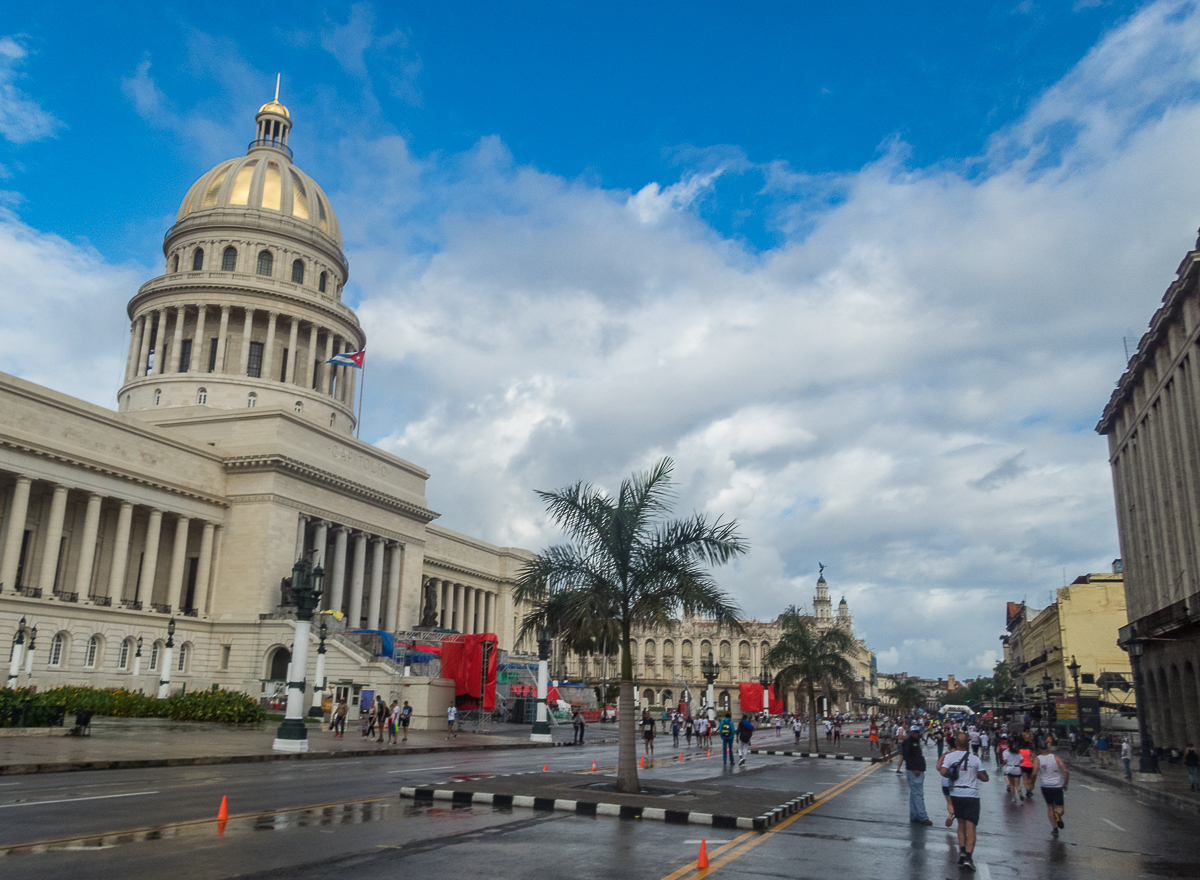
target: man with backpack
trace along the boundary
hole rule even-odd
[[[943,758],[941,774],[950,780],[950,796],[957,824],[957,833],[960,850],[958,865],[966,870],[974,871],[973,852],[976,841],[976,831],[980,814],[980,797],[978,782],[989,782],[989,777],[979,757],[970,752],[970,736],[965,733],[959,733],[956,739],[956,748]]]
[[[717,729],[722,741],[722,757],[723,765],[727,763],[732,764],[733,760],[734,725],[731,719],[731,713],[727,711],[724,716]]]
[[[737,729],[739,765],[744,765],[746,755],[748,752],[751,738],[755,729],[752,723],[747,715],[743,715]]]

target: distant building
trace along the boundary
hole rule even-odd
[[[1196,553],[1200,542],[1200,329],[1200,242],[1187,254],[1111,397],[1095,430],[1108,438],[1128,611],[1128,626],[1121,630],[1120,642],[1133,659],[1139,702],[1145,709],[1144,721],[1157,746],[1178,748],[1200,739],[1200,575]]]

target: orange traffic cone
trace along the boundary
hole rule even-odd
[[[644,769],[645,765],[645,755],[643,754],[640,759],[640,767]]]
[[[596,761],[594,758],[593,760],[591,769],[594,773],[597,769]]]
[[[710,747],[707,751],[706,757],[711,758],[711,749]]]
[[[543,767],[543,772],[548,772],[548,763],[545,763]]]
[[[223,795],[219,808],[217,817],[218,821],[224,820],[228,820],[228,812],[227,797]]]
[[[678,761],[681,762],[682,762],[683,758],[682,752],[679,753]]]
[[[709,869],[709,862],[706,849],[706,840],[702,839],[697,862],[697,868]]]

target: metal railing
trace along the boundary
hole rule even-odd
[[[258,147],[264,147],[277,149],[285,153],[289,158],[293,158],[293,152],[290,147],[283,143],[282,139],[277,137],[270,138],[259,138],[254,140],[249,143],[247,149],[252,149]]]

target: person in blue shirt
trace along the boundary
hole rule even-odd
[[[733,745],[735,729],[731,717],[731,713],[727,711],[718,726],[718,732],[722,741],[722,757],[723,765],[727,763],[733,764]]]

